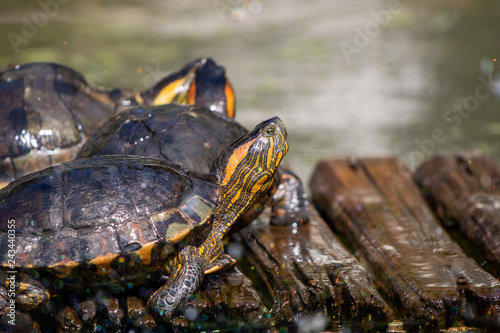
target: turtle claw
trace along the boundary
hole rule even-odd
[[[209,274],[213,272],[217,271],[223,268],[229,267],[236,263],[236,260],[234,259],[230,256],[226,254],[223,254],[222,257],[221,257],[214,261],[208,264],[205,271],[205,274]]]
[[[307,196],[303,188],[301,180],[294,173],[289,170],[281,170],[281,180],[278,188],[274,194],[271,202],[272,208],[271,219],[271,223],[275,225],[291,225],[294,223],[306,223],[309,219],[308,208],[309,204]]]

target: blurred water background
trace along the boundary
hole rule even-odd
[[[237,94],[237,119],[249,128],[264,119],[277,115],[283,119],[288,129],[291,148],[286,160],[304,181],[308,179],[316,162],[324,157],[398,155],[414,166],[435,152],[480,149],[500,160],[500,97],[498,80],[500,59],[500,2],[496,0],[287,0],[209,0],[205,1],[183,0],[171,1],[131,0],[99,1],[51,0],[29,1],[3,0],[0,4],[0,64],[51,61],[65,64],[81,72],[91,84],[112,87],[129,87],[144,91],[169,72],[198,57],[210,56],[225,67]]]

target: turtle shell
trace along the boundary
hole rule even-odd
[[[234,92],[229,81],[226,77],[224,67],[217,65],[211,58],[202,58],[186,64],[181,70],[168,75],[152,87],[141,94],[125,88],[114,89],[114,90],[90,86],[81,74],[65,66],[52,63],[32,63],[21,65],[9,65],[0,69],[0,143],[0,188],[22,175],[72,159],[88,136],[114,112],[132,105],[145,104],[162,104],[172,100],[176,100],[190,104],[203,105],[218,113],[234,117]]]
[[[167,104],[159,106],[143,106],[131,108],[114,115],[88,139],[78,154],[79,157],[120,154],[152,157],[172,162],[194,171],[208,174],[213,162],[224,149],[247,131],[233,119],[211,111],[204,107],[179,104]]]
[[[73,158],[87,136],[97,128],[108,117],[114,113],[115,102],[110,96],[110,92],[89,85],[81,74],[65,66],[51,63],[31,63],[22,65],[9,65],[0,69],[0,138],[0,187],[20,176]]]
[[[16,180],[0,191],[0,263],[5,269],[13,262],[8,259],[15,258],[15,267],[22,269],[47,269],[57,276],[66,277],[74,267],[94,266],[97,273],[119,272],[120,267],[130,268],[130,263],[137,265],[132,275],[163,269],[175,243],[183,239],[194,227],[202,225],[210,218],[218,197],[218,188],[212,179],[205,175],[193,173],[178,166],[160,160],[130,156],[105,156],[81,160],[71,161],[36,172]],[[15,227],[15,254],[6,250],[10,248],[9,228],[12,223]]]

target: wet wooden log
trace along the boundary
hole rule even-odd
[[[458,155],[446,154],[439,154],[423,162],[415,172],[415,177],[424,194],[445,226],[450,227],[458,227],[463,235],[479,248],[491,263],[496,274],[500,274],[500,166],[494,159],[479,152],[469,152]]]
[[[310,207],[310,222],[291,226],[269,226],[267,214],[263,216],[239,233],[241,240],[246,245],[248,260],[259,277],[263,280],[275,303],[274,310],[278,323],[302,325],[315,325],[313,317],[319,320],[319,329],[327,327],[321,327],[321,319],[333,329],[340,323],[350,325],[358,324],[368,329],[385,325],[392,315],[392,311],[375,289],[366,271],[353,255],[349,253],[314,209]]]
[[[368,263],[378,283],[395,304],[402,304],[402,315],[410,319],[407,323],[433,328],[465,323],[476,325],[498,325],[500,290],[500,283],[461,251],[458,245],[444,231],[420,193],[407,164],[397,158],[343,159],[323,161],[318,164],[313,174],[310,185],[313,199],[320,208],[332,228],[343,235],[359,256]]]

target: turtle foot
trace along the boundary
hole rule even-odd
[[[275,225],[293,225],[293,223],[305,223],[309,221],[309,217],[308,210],[309,202],[301,181],[294,173],[289,170],[281,170],[281,180],[278,188],[274,194],[271,202],[272,208],[271,219],[271,223]]]
[[[148,307],[152,310],[154,314],[168,321],[179,304],[187,299],[192,294],[196,291],[201,284],[204,276],[204,266],[194,247],[188,246],[181,251],[179,258],[166,284],[164,285],[151,296],[148,302]]]

